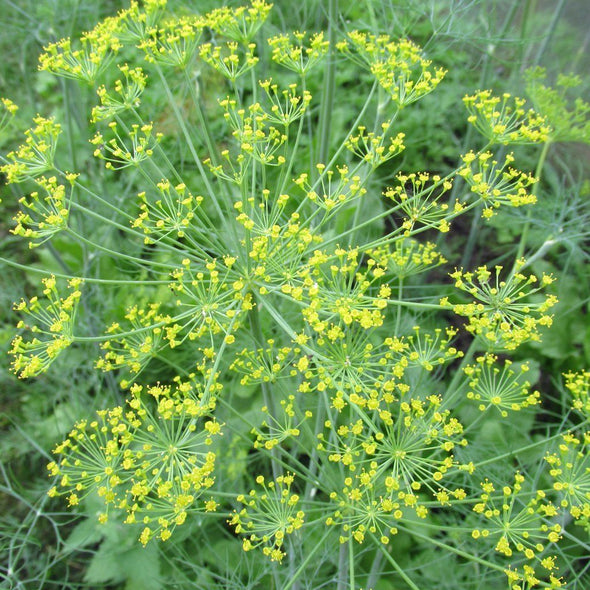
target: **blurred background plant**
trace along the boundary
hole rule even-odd
[[[569,411],[572,389],[584,395],[584,384],[576,388],[562,374],[590,367],[588,247],[589,135],[582,111],[579,120],[559,121],[564,109],[576,109],[576,98],[588,97],[588,19],[582,2],[451,1],[325,2],[310,0],[296,4],[276,1],[264,33],[269,37],[289,30],[325,31],[340,40],[346,31],[363,30],[414,40],[433,64],[449,71],[437,90],[403,112],[394,130],[405,134],[403,152],[377,169],[363,188],[377,194],[394,183],[396,174],[426,171],[443,176],[456,168],[458,154],[487,145],[468,122],[461,98],[483,88],[525,96],[557,131],[543,147],[525,145],[499,149],[500,157],[513,150],[520,169],[537,172],[536,207],[499,209],[489,222],[477,214],[454,221],[451,235],[428,234],[445,258],[465,268],[511,264],[515,257],[526,256],[526,272],[557,277],[548,291],[557,296],[552,328],[511,355],[516,368],[539,393],[543,410],[514,412],[505,418],[479,414],[474,404],[458,404],[455,410],[469,431],[470,455],[491,481],[507,473],[489,460],[490,454],[519,458],[512,467],[521,470],[541,488],[550,486],[547,474],[538,466],[549,446],[540,443],[588,420],[587,415],[578,419]],[[115,225],[107,227],[85,211],[70,210],[78,236],[92,236],[89,244],[60,233],[34,250],[12,232],[22,194],[32,191],[9,183],[0,189],[2,256],[2,348],[7,354],[14,334],[13,302],[36,295],[41,277],[51,274],[88,277],[81,303],[80,343],[59,357],[45,374],[21,382],[10,372],[8,353],[0,364],[2,448],[0,493],[2,571],[8,588],[85,587],[162,588],[245,588],[286,587],[273,563],[253,550],[246,553],[224,520],[193,515],[193,525],[176,529],[173,543],[138,545],[136,531],[113,520],[100,525],[93,516],[101,510],[100,497],[87,496],[81,520],[65,511],[63,502],[47,496],[46,464],[54,459],[48,451],[65,438],[77,420],[98,410],[122,404],[125,397],[114,372],[97,372],[91,361],[105,352],[96,338],[105,323],[122,321],[130,308],[156,300],[165,308],[172,299],[166,276],[166,262],[149,243],[125,250],[127,256],[160,264],[160,276],[122,257],[114,261],[107,252],[130,246]],[[87,115],[96,101],[95,90],[36,68],[42,48],[65,37],[75,38],[128,5],[113,0],[21,1],[0,0],[1,95],[20,105],[12,124],[0,133],[0,146],[4,153],[16,148],[37,112],[62,122],[61,169],[79,171],[97,196],[114,195],[110,204],[123,210],[142,184],[137,172],[107,174],[86,143],[96,132]],[[362,588],[505,588],[502,562],[494,559],[494,526],[488,526],[493,542],[487,549],[471,536],[470,518],[433,508],[426,519],[404,512],[404,525],[395,537],[396,562],[373,544],[355,547],[356,581]],[[361,110],[372,85],[371,74],[339,56],[337,66],[308,77],[308,89],[314,97],[335,88],[339,94],[332,104],[324,146],[313,145],[311,132],[301,134],[299,153],[302,160],[333,153]],[[349,556],[326,545],[322,529],[310,527],[289,567],[296,588],[349,587]],[[199,184],[176,115],[184,117],[192,129],[201,124],[188,93],[170,104],[164,85],[153,84],[142,99],[142,109],[160,114],[155,127],[164,133],[165,156],[188,179]],[[219,443],[218,454],[226,457],[217,476],[217,490],[247,489],[248,476],[262,465],[239,440],[252,438],[251,427],[227,408],[220,414],[234,437]],[[570,588],[585,589],[590,583],[585,557],[588,546],[587,513],[576,529],[561,521],[566,531],[555,562]],[[274,440],[262,427],[265,415],[252,401],[260,399],[260,379],[232,381],[235,407],[258,429],[257,441]],[[140,381],[146,384],[171,379],[178,367],[193,367],[191,351],[161,354],[141,368]],[[223,76],[203,65],[191,73],[205,111],[211,112],[227,91]],[[429,301],[450,292],[448,278],[435,269],[426,283],[407,281],[403,293]],[[530,506],[532,490],[521,491],[513,475],[506,484],[524,512]],[[471,368],[470,387],[476,400],[486,395],[478,369]],[[193,2],[169,0],[168,14],[193,14]],[[211,119],[211,138],[226,142],[223,118]],[[114,208],[95,199],[91,210],[115,221]],[[413,321],[428,324],[428,317],[404,316],[400,331],[410,332]],[[301,414],[289,428],[302,428],[308,446],[313,440]],[[356,213],[355,222],[385,211],[384,199],[374,204],[382,210]],[[125,276],[129,282],[104,287],[100,278]],[[213,0],[198,3],[202,15],[221,5]],[[466,187],[457,179],[450,198],[459,200]],[[355,215],[354,207],[335,230],[342,233]],[[564,441],[565,454],[588,443]],[[105,74],[107,87],[121,74],[112,68]],[[469,493],[482,493],[478,483],[465,479]],[[293,80],[288,72],[275,80],[281,88]],[[434,567],[433,547],[447,549]],[[391,229],[387,218],[371,238]],[[562,72],[582,75],[580,81],[558,77]],[[453,532],[442,540],[435,532],[445,527]],[[299,492],[314,497],[310,483]],[[466,350],[469,340],[458,340],[457,348]],[[299,461],[311,461],[301,449]],[[153,280],[162,282],[154,296]],[[314,125],[328,119],[319,113]],[[118,379],[128,379],[123,366]],[[497,570],[481,566],[497,562]]]

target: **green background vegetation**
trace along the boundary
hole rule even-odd
[[[79,417],[122,400],[116,376],[97,372],[89,360],[99,355],[97,344],[69,349],[44,375],[20,382],[10,371],[8,351],[15,332],[12,302],[35,294],[42,271],[67,273],[89,254],[66,242],[31,250],[24,241],[10,233],[18,208],[19,186],[0,186],[0,223],[1,257],[26,266],[27,270],[0,261],[0,508],[0,584],[7,588],[123,588],[141,590],[164,588],[245,588],[265,588],[265,559],[244,555],[238,542],[203,543],[191,537],[190,529],[180,532],[174,552],[152,544],[142,549],[134,533],[113,522],[101,527],[93,518],[75,517],[59,499],[49,498],[46,466],[54,446],[63,439]],[[432,1],[372,0],[357,2],[340,0],[337,30],[365,29],[411,39],[422,46],[429,59],[449,72],[437,91],[407,111],[399,130],[406,134],[406,149],[399,160],[379,170],[374,187],[387,185],[401,168],[404,172],[426,170],[443,175],[454,167],[456,157],[480,140],[467,122],[461,97],[482,87],[524,95],[524,70],[536,66],[546,67],[550,83],[562,72],[574,72],[584,77],[578,95],[588,97],[590,58],[590,22],[585,1],[453,0]],[[590,144],[580,142],[554,144],[547,157],[537,205],[531,211],[527,250],[541,252],[529,269],[537,274],[552,273],[558,279],[551,288],[560,301],[554,310],[554,325],[539,343],[526,344],[515,356],[516,362],[528,362],[544,403],[541,414],[524,413],[513,423],[489,420],[481,431],[479,445],[504,453],[542,435],[566,414],[567,398],[562,373],[590,368],[590,266]],[[0,148],[4,153],[17,146],[36,113],[66,121],[74,155],[88,153],[85,103],[88,99],[73,83],[36,70],[38,55],[47,44],[92,28],[100,20],[126,6],[113,0],[0,0],[0,95],[11,99],[21,106],[13,126],[0,135]],[[510,207],[487,224],[477,216],[457,224],[442,245],[446,258],[468,268],[514,259],[527,213]],[[419,588],[497,588],[474,580],[472,569],[462,581],[454,575],[455,561],[436,561],[430,570],[422,567],[433,547],[402,534],[396,550],[407,553],[401,564],[419,580]],[[268,33],[292,29],[321,30],[327,27],[327,2],[308,0],[293,3],[276,0]],[[356,80],[358,70],[343,62],[336,71],[338,91],[347,95],[335,101],[331,125],[347,129],[363,102],[368,80]],[[142,296],[129,286],[106,300],[91,290],[85,315],[89,333],[98,331],[103,316],[114,315]],[[582,558],[590,543],[585,532],[570,547],[577,569],[567,577],[574,589],[590,588],[588,565]],[[539,152],[535,145],[514,148],[521,170],[534,170]],[[212,0],[170,0],[169,7],[181,13],[197,5],[202,13],[220,4]],[[407,587],[393,572],[374,583],[375,590],[391,590]],[[212,75],[203,91],[214,102],[222,83]],[[181,139],[173,136],[167,148],[179,162],[183,157]],[[449,279],[439,275],[432,284],[420,286],[429,296]],[[237,453],[228,469],[243,470],[247,458]],[[335,568],[338,559],[327,552],[316,559]],[[368,549],[357,556],[359,563],[371,563],[375,555]],[[158,381],[158,366],[142,376],[147,381]],[[112,191],[125,189],[111,179]],[[149,100],[164,100],[155,93]]]

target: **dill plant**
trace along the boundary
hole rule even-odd
[[[405,172],[394,164],[408,140],[396,127],[408,109],[442,84],[445,75],[412,40],[352,30],[336,35],[334,20],[328,32],[267,33],[271,5],[259,0],[238,9],[221,8],[198,15],[167,12],[166,0],[147,0],[106,19],[79,39],[65,39],[47,47],[39,62],[42,70],[80,82],[93,129],[85,150],[61,149],[63,130],[56,117],[36,116],[21,146],[2,157],[7,182],[25,186],[13,232],[34,247],[76,244],[87,254],[77,274],[54,273],[44,278],[40,294],[14,304],[20,318],[12,345],[13,369],[21,378],[36,377],[80,342],[100,344],[95,370],[118,374],[122,402],[79,419],[49,462],[50,493],[102,524],[124,523],[139,544],[156,548],[172,562],[189,557],[191,538],[204,542],[220,537],[244,551],[236,587],[313,588],[422,588],[435,551],[446,556],[445,573],[456,587],[536,588],[580,587],[590,512],[587,372],[567,374],[568,408],[560,423],[539,434],[524,433],[502,453],[484,442],[487,430],[533,423],[542,398],[532,387],[529,366],[509,358],[526,343],[540,341],[557,298],[549,291],[553,276],[525,271],[527,224],[514,262],[459,269],[437,243],[452,238],[455,220],[462,216],[492,219],[502,209],[535,206],[535,189],[550,143],[587,137],[586,103],[563,116],[551,108],[555,95],[531,73],[535,111],[522,98],[483,90],[465,98],[466,118],[482,135],[482,146],[456,156],[457,165],[450,173]],[[335,69],[345,59],[369,81],[363,106],[341,130],[330,124]],[[92,334],[84,330],[85,294],[91,288],[119,305],[103,311],[104,330]],[[515,158],[503,145],[542,145],[535,176],[514,168]],[[193,567],[213,573],[205,587],[226,587],[220,563],[191,554]],[[420,294],[442,269],[448,275],[434,296]],[[8,125],[17,105],[3,98],[0,122]]]

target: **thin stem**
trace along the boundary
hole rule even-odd
[[[371,533],[372,538],[377,545],[382,554],[389,562],[401,577],[412,590],[421,590],[409,577],[397,562],[391,555],[387,550],[385,545],[382,543]]]
[[[330,528],[328,528],[320,540],[313,549],[309,552],[304,560],[288,582],[283,586],[282,590],[289,590],[297,580],[303,572],[320,547],[321,547],[328,536],[331,532]]]
[[[328,15],[328,34],[329,48],[327,57],[325,70],[321,105],[320,110],[319,125],[320,133],[318,155],[318,162],[325,163],[328,153],[330,142],[330,133],[335,85],[335,70],[334,47],[336,32],[335,22],[338,11],[338,0],[329,0]]]
[[[526,446],[522,447],[517,450],[518,453],[524,453],[540,446],[546,445],[550,442],[558,439],[563,436],[563,432],[560,432],[552,436],[545,438]],[[474,465],[475,469],[478,469],[483,466],[497,461],[501,461],[505,459],[514,457],[516,451],[510,451],[501,455],[497,455],[488,459],[479,462]],[[581,427],[590,421],[587,420],[578,426]]]
[[[79,277],[74,275],[58,273],[53,271],[21,264],[9,259],[0,257],[0,261],[12,267],[20,269],[29,272],[50,276],[54,276],[57,278],[62,278],[68,280],[75,278],[80,278],[86,283],[111,284],[117,284],[156,285],[168,284],[170,280],[144,280],[106,279],[102,279],[86,277]]]
[[[527,214],[526,220],[522,230],[516,256],[515,264],[523,256],[531,224],[532,216],[532,209],[529,207]],[[537,165],[534,176],[537,178],[537,182],[533,187],[531,194],[536,196],[538,187],[543,169],[549,149],[552,144],[549,139],[543,146]]]
[[[201,107],[201,102],[195,91],[194,85],[191,81],[187,71],[185,68],[185,78],[194,107],[197,115],[198,121],[202,128],[209,153],[213,165],[218,165],[219,159],[218,161],[217,153],[209,125]]]
[[[337,571],[338,581],[337,590],[345,590],[347,583],[347,568],[345,567],[347,554],[345,545],[341,544],[339,548],[339,554],[338,567]]]
[[[348,541],[349,557],[349,582],[351,590],[356,590],[355,578],[354,555],[354,542],[351,537]]]
[[[114,257],[129,260],[135,262],[140,266],[156,266],[173,270],[177,268],[177,266],[152,260],[149,261],[119,252],[110,249],[86,238],[73,230],[68,228],[65,231],[81,242],[91,247],[102,251]]]
[[[401,322],[402,310],[402,305],[399,305],[397,309],[395,331],[395,335],[399,335],[400,333]],[[403,300],[403,278],[400,278],[398,288],[398,300],[401,301]]]
[[[168,98],[169,103],[174,113],[180,128],[186,141],[194,161],[200,173],[208,193],[221,220],[225,222],[225,217],[219,203],[215,192],[210,182],[194,144],[191,136],[184,120],[184,118],[180,112],[175,100],[174,96],[162,71],[157,63],[156,68],[164,89]]]

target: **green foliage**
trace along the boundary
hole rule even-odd
[[[374,588],[585,588],[590,510],[587,291],[584,169],[568,165],[564,142],[588,142],[588,104],[578,96],[583,79],[561,74],[552,85],[545,70],[529,69],[526,99],[510,92],[520,79],[516,66],[510,80],[494,78],[494,59],[527,65],[529,16],[513,2],[499,2],[507,18],[466,3],[368,2],[366,16],[355,2],[303,3],[289,12],[260,0],[231,7],[148,0],[108,13],[94,28],[45,40],[37,82],[26,82],[42,99],[41,109],[17,108],[15,94],[1,102],[3,205],[11,217],[2,263],[25,271],[10,297],[16,303],[3,319],[2,337],[12,363],[1,365],[3,383],[19,392],[20,404],[4,397],[2,507],[6,509],[0,546],[8,587],[80,586],[134,588]],[[479,59],[466,41],[480,42],[487,39],[481,76],[457,65],[457,56]],[[518,45],[501,44],[513,27],[523,35]],[[53,538],[51,549],[35,557],[35,544]],[[33,476],[45,464],[51,483]],[[461,104],[448,119],[442,111]]]

